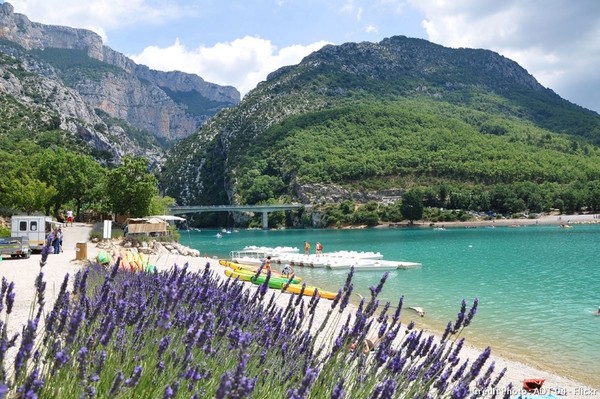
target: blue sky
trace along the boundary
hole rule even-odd
[[[31,21],[89,29],[101,35],[106,45],[125,54],[137,62],[159,70],[178,70],[197,74],[207,81],[236,87],[244,95],[271,72],[284,65],[297,64],[305,56],[326,44],[367,41],[375,42],[394,35],[422,38],[449,47],[462,47],[490,49],[518,62],[542,84],[570,101],[600,113],[600,1],[594,0],[255,0],[168,0],[11,0],[15,12],[25,14]]]

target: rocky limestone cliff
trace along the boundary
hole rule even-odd
[[[0,37],[7,40],[17,43],[28,50],[37,49],[43,49],[48,47],[65,48],[86,50],[89,57],[102,60],[103,50],[102,40],[100,36],[91,31],[60,26],[45,25],[40,23],[32,22],[24,15],[14,13],[14,9],[12,5],[6,2],[0,5]]]
[[[20,116],[21,126],[26,129],[34,129],[36,124],[43,123],[52,124],[55,118],[58,122],[58,127],[71,133],[96,150],[111,154],[113,162],[118,163],[124,155],[131,154],[148,158],[151,165],[162,163],[162,155],[156,150],[140,148],[131,140],[119,126],[107,126],[77,91],[64,85],[59,81],[47,78],[39,74],[23,72],[31,69],[32,65],[3,55],[0,59],[0,98],[11,98],[12,107],[4,108],[3,118],[10,119],[12,113],[24,114],[18,109],[21,107],[34,113],[35,117]]]
[[[104,73],[101,79],[90,79],[85,76],[78,76],[76,81],[68,84],[77,91],[91,108],[102,110],[112,117],[121,119],[138,128],[146,130],[164,142],[172,142],[191,135],[212,116],[220,110],[237,104],[240,100],[240,94],[235,88],[206,82],[200,77],[180,72],[162,72],[152,70],[103,45],[101,37],[95,33],[84,29],[47,25],[30,21],[25,15],[15,13],[12,5],[4,2],[0,7],[0,38],[16,43],[26,50],[42,50],[54,48],[85,51],[88,57],[117,67],[123,70],[123,74],[113,73]],[[193,93],[206,104],[201,110],[199,105],[190,110],[190,104],[183,103],[178,97],[179,93]],[[44,73],[47,78],[57,79],[59,74],[46,66],[38,65],[32,68]]]
[[[217,102],[229,103],[233,103],[237,104],[240,100],[240,93],[233,86],[223,86],[207,82],[197,75],[176,71],[165,72],[161,71],[153,70],[143,65],[138,65],[134,73],[138,78],[147,80],[154,83],[163,88],[168,88],[174,91],[184,92],[189,91],[195,91],[207,98]]]

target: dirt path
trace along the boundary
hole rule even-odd
[[[36,297],[35,280],[40,271],[41,254],[32,254],[29,259],[9,258],[0,262],[0,275],[9,282],[14,282],[16,295],[12,313],[9,318],[8,327],[9,335],[16,332],[20,332],[21,328],[30,317],[32,305]],[[66,274],[72,277],[82,266],[88,263],[83,260],[76,260],[76,243],[87,242],[93,226],[81,223],[77,223],[70,227],[63,228],[63,252],[59,254],[52,254],[48,256],[47,263],[43,268],[44,278],[47,284],[45,298],[46,310],[53,304],[61,284]],[[92,245],[87,245],[88,251],[88,257],[96,257],[97,249]]]

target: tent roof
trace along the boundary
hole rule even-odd
[[[158,218],[167,221],[185,221],[186,219],[184,218],[172,215],[153,215],[155,216],[150,216],[150,218]]]

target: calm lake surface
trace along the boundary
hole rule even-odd
[[[380,297],[395,305],[403,294],[405,306],[422,306],[427,315],[418,321],[418,327],[442,331],[449,320],[454,321],[462,299],[467,299],[469,308],[474,297],[479,298],[479,309],[472,325],[464,331],[468,343],[480,347],[491,346],[494,353],[579,380],[595,387],[600,387],[600,317],[593,315],[600,305],[600,225],[576,225],[569,229],[562,229],[557,226],[543,226],[480,228],[449,228],[445,230],[427,229],[285,230],[270,231],[242,230],[216,237],[217,231],[182,231],[181,243],[211,256],[229,258],[230,252],[250,245],[263,246],[293,246],[302,249],[304,240],[310,241],[313,254],[316,241],[322,242],[325,252],[339,250],[380,251],[386,260],[403,260],[423,263],[421,269],[392,271]],[[296,273],[302,276],[307,283],[335,291],[344,284],[347,272],[322,269],[296,268]],[[383,273],[376,271],[355,272],[355,291],[365,296],[369,296],[369,287],[377,284]]]

